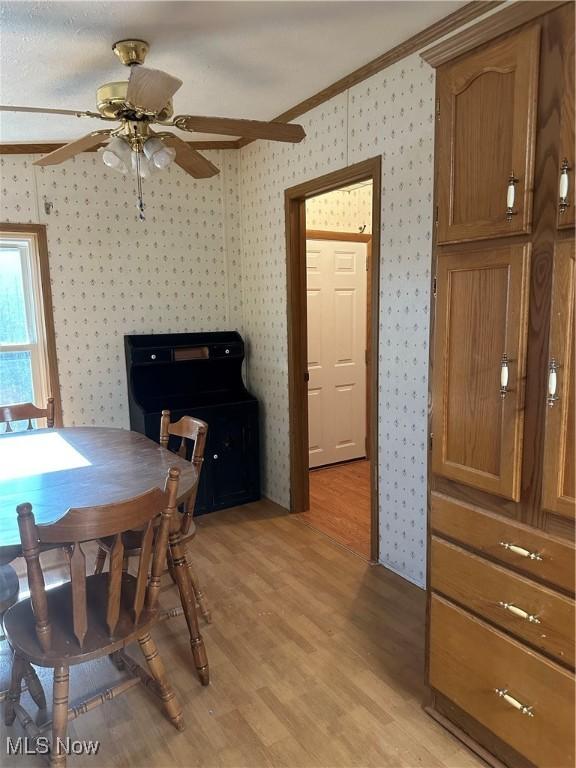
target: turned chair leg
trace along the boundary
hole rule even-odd
[[[19,703],[21,694],[22,683],[22,679],[24,675],[24,659],[14,652],[11,669],[11,678],[10,685],[4,707],[4,721],[6,726],[12,725],[15,719],[15,712],[14,705]]]
[[[209,685],[209,667],[203,640],[199,628],[194,592],[184,551],[181,541],[179,531],[170,532],[169,540],[170,558],[175,580],[178,587],[181,603],[189,630],[191,648],[198,675],[202,685]]]
[[[155,643],[149,632],[138,639],[141,650],[146,660],[149,670],[157,685],[157,692],[162,701],[165,713],[172,724],[181,732],[184,728],[184,724],[182,710],[175,693],[167,677],[164,665],[159,654]]]
[[[50,765],[60,768],[64,768],[66,761],[66,754],[64,746],[67,733],[68,715],[69,677],[69,668],[64,666],[54,668],[53,699],[52,742],[50,756]]]
[[[102,573],[105,564],[107,553],[103,547],[99,547],[95,563],[94,574],[98,574]]]
[[[201,589],[197,574],[192,564],[190,554],[188,551],[186,557],[191,581],[196,601],[200,609],[200,611],[207,624],[211,623],[211,614],[206,597]]]
[[[37,707],[42,710],[46,709],[46,699],[42,686],[35,670],[31,664],[27,662],[24,662],[23,676],[30,694]]]

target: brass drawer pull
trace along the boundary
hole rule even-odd
[[[509,551],[526,558],[537,561],[542,561],[542,557],[539,553],[527,551],[526,549],[510,543],[509,542],[499,541],[500,546]]]
[[[531,623],[539,624],[542,622],[537,615],[527,613],[527,612],[520,608],[512,604],[500,600],[498,604],[504,609],[508,611],[513,614],[519,618],[523,619]]]
[[[503,688],[496,688],[495,693],[507,703],[522,714],[530,717],[534,717],[533,707],[524,705],[508,693],[508,690]]]

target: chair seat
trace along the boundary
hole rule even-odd
[[[46,592],[52,632],[51,648],[48,652],[43,650],[36,636],[35,621],[30,598],[22,600],[11,607],[4,616],[4,630],[11,647],[35,665],[47,667],[79,664],[122,648],[130,639],[143,635],[156,621],[159,612],[157,608],[151,611],[144,608],[137,626],[133,622],[132,609],[137,578],[123,573],[122,595],[119,618],[113,637],[110,636],[106,621],[108,573],[86,577],[86,593],[88,607],[87,630],[82,647],[70,630],[72,623],[72,591],[70,581]]]

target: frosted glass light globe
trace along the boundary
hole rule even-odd
[[[164,169],[169,167],[172,163],[176,154],[176,152],[173,148],[169,147],[163,147],[162,149],[154,153],[152,157],[153,164],[159,169]]]
[[[174,149],[165,145],[160,139],[152,138],[147,140],[144,146],[144,153],[148,159],[159,169],[166,169],[172,162],[176,153]]]
[[[125,174],[128,170],[130,162],[131,149],[128,143],[123,139],[119,137],[113,137],[109,142],[107,146],[98,150],[102,157],[103,162],[107,167]]]

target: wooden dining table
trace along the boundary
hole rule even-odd
[[[179,503],[185,500],[197,481],[197,471],[191,463],[163,448],[142,434],[122,429],[94,427],[72,427],[0,434],[0,563],[6,563],[21,555],[20,538],[17,520],[16,505],[26,502],[31,503],[36,522],[40,524],[53,522],[61,517],[68,509],[114,503],[139,495],[155,487],[163,488],[169,467],[180,469],[179,492]]]
[[[70,509],[117,503],[144,493],[155,487],[163,488],[169,468],[175,467],[180,471],[178,504],[184,502],[198,481],[198,472],[191,463],[163,448],[142,434],[122,429],[97,427],[72,427],[0,434],[0,566],[4,566],[22,554],[16,509],[17,505],[26,502],[31,503],[37,525],[56,521]],[[174,577],[180,593],[182,608],[188,624],[195,663],[202,682],[207,682],[208,668],[202,639],[199,632],[194,595],[185,555],[180,542],[179,521],[176,517],[170,535],[170,548]]]

